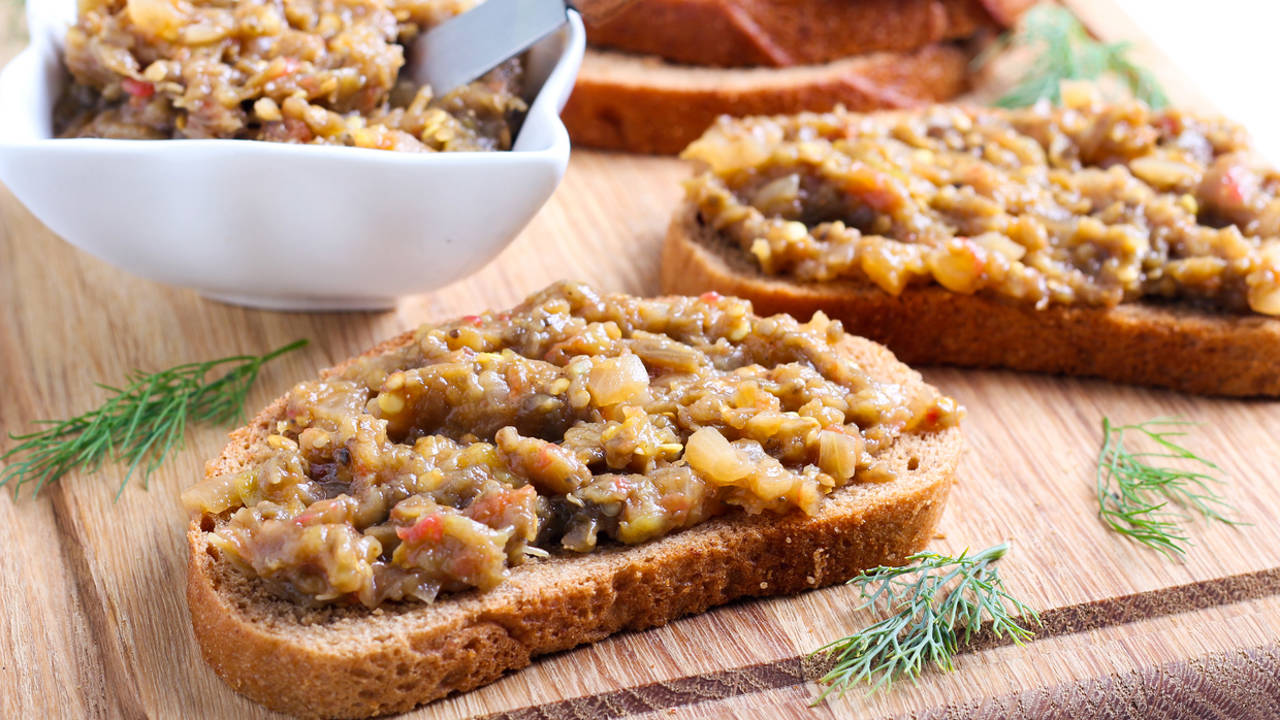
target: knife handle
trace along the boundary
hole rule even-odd
[[[587,24],[597,24],[607,20],[627,6],[632,4],[637,0],[570,0],[567,4],[579,12]]]

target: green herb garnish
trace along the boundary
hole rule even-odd
[[[928,661],[945,671],[954,669],[953,656],[988,619],[997,638],[1008,634],[1018,645],[1034,636],[1032,632],[1019,624],[1019,620],[1040,621],[1036,612],[1006,592],[994,564],[1009,551],[1008,543],[1002,543],[971,556],[966,549],[958,558],[931,552],[916,553],[908,558],[911,564],[901,567],[880,567],[864,572],[847,583],[861,588],[862,608],[875,608],[882,604],[892,615],[850,636],[831,643],[815,651],[814,655],[825,654],[835,661],[833,668],[818,681],[826,686],[816,703],[834,693],[842,695],[855,684],[868,683],[873,689],[888,688],[899,677],[917,678]]]
[[[99,407],[72,419],[36,421],[46,429],[22,435],[9,434],[19,444],[0,456],[6,465],[0,472],[0,487],[12,482],[15,497],[26,483],[34,483],[33,494],[72,471],[96,472],[106,460],[128,464],[128,470],[117,493],[117,499],[135,471],[141,469],[144,487],[151,473],[171,454],[181,448],[187,422],[227,423],[241,417],[247,394],[264,363],[307,344],[301,339],[261,356],[236,356],[200,363],[185,364],[152,374],[135,371],[128,376],[125,388],[98,384],[112,395]],[[205,381],[208,374],[231,366],[215,380]]]
[[[1099,516],[1111,529],[1170,556],[1185,554],[1189,538],[1180,526],[1190,513],[1232,525],[1241,524],[1224,516],[1223,511],[1232,511],[1231,506],[1217,491],[1221,469],[1214,463],[1177,444],[1172,440],[1187,434],[1180,429],[1195,424],[1178,419],[1160,418],[1133,425],[1114,425],[1105,416],[1102,421],[1103,439],[1096,475]],[[1132,452],[1124,444],[1125,432],[1135,432],[1153,442],[1158,449],[1146,452]],[[1161,467],[1151,463],[1164,460],[1182,461],[1185,467]]]
[[[1056,104],[1061,101],[1061,83],[1066,80],[1095,80],[1108,73],[1124,83],[1136,98],[1157,109],[1168,105],[1168,99],[1151,72],[1129,60],[1128,55],[1131,45],[1126,42],[1103,43],[1094,39],[1070,11],[1057,5],[1041,4],[1028,11],[1019,29],[1005,36],[993,47],[994,52],[1010,47],[1027,47],[1038,54],[1018,84],[994,103],[999,106],[1009,108],[1029,106],[1044,98]],[[978,62],[984,62],[994,53],[983,53]]]

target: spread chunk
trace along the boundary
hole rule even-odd
[[[419,330],[412,345],[387,354],[359,359],[335,377],[298,384],[288,393],[284,418],[241,470],[207,479],[183,495],[189,509],[215,520],[209,542],[247,573],[261,577],[278,592],[304,603],[359,602],[371,607],[388,600],[432,601],[439,593],[493,587],[530,556],[591,551],[602,543],[634,544],[660,537],[727,512],[816,513],[830,492],[851,482],[891,482],[894,473],[880,457],[902,434],[932,432],[955,425],[962,411],[947,397],[874,379],[837,347],[846,339],[839,324],[819,315],[804,325],[787,316],[756,317],[747,302],[715,295],[654,299],[598,294],[585,285],[562,283],[541,292],[510,312],[485,314]]]
[[[405,43],[424,30],[476,4],[472,0],[128,0],[80,0],[78,20],[67,32],[65,62],[73,78],[54,115],[61,136],[139,139],[186,138],[230,138],[349,146],[406,151],[509,149],[515,123],[523,109],[521,61],[511,60],[477,81],[439,97],[399,75],[405,61]]]
[[[723,119],[683,153],[703,168],[685,187],[700,219],[743,252],[762,272],[809,282],[849,279],[873,284],[895,296],[911,286],[934,284],[962,294],[976,293],[1040,307],[1076,304],[1107,307],[1123,302],[1173,300],[1229,312],[1280,314],[1280,173],[1255,159],[1244,131],[1230,122],[1174,110],[1152,111],[1139,104],[1103,106],[1085,92],[1060,109],[1044,106],[1012,111],[944,106],[917,111],[860,115],[841,111],[780,118]]]

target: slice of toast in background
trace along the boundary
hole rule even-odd
[[[914,51],[874,53],[843,58],[823,64],[776,68],[721,68],[679,65],[651,57],[588,48],[573,94],[561,115],[575,144],[599,148],[658,154],[676,154],[705,131],[721,115],[771,115],[809,110],[824,111],[840,105],[852,110],[909,107],[953,98],[968,89],[967,72],[973,53],[962,47],[946,43],[928,45]]]
[[[778,67],[821,64],[856,55],[877,52],[906,52],[939,42],[967,37],[982,29],[999,25],[983,1],[973,0],[635,0],[601,22],[587,22],[588,40],[594,48],[654,56],[678,64],[715,67]]]
[[[1243,396],[1280,396],[1280,320],[1270,317],[1208,311],[1172,303],[1123,303],[1114,307],[1064,306],[1035,307],[976,295],[957,294],[938,286],[909,287],[896,297],[870,283],[847,280],[806,284],[763,274],[740,250],[704,224],[695,208],[686,204],[678,211],[669,229],[663,252],[661,276],[664,293],[697,293],[711,290],[752,300],[758,313],[785,312],[803,320],[818,310],[844,323],[846,331],[885,343],[903,362],[1021,370],[1085,376],[1204,394]]]
[[[575,89],[562,115],[575,144],[597,148],[659,154],[677,154],[722,114],[737,116],[823,111],[842,105],[854,111],[910,107],[953,99],[969,89],[968,70],[981,38],[1012,24],[1032,0],[637,0],[609,19],[587,27],[589,45]]]

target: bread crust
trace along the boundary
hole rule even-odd
[[[910,51],[936,42],[967,37],[983,28],[994,28],[998,25],[987,3],[980,0],[742,0],[638,0],[601,22],[587,24],[588,41],[593,47],[656,56],[675,63],[718,67],[785,66],[817,64],[864,53]],[[992,3],[1005,19],[1017,15],[1011,1]]]
[[[967,69],[972,55],[967,48],[950,44],[932,44],[907,53],[873,53],[822,64],[783,68],[723,69],[670,64],[654,56],[637,56],[593,49],[586,52],[575,90],[561,115],[576,145],[651,154],[676,154],[705,131],[722,113],[737,116],[787,114],[803,111],[827,111],[840,104],[853,111],[911,107],[951,99],[968,89]]]
[[[233,689],[272,709],[302,717],[364,717],[402,711],[449,694],[489,683],[508,671],[528,665],[533,657],[598,640],[618,631],[648,628],[740,598],[786,594],[842,582],[868,566],[900,563],[927,544],[941,515],[964,445],[958,427],[932,434],[904,436],[884,458],[900,477],[891,483],[849,485],[826,498],[818,515],[729,515],[639,546],[607,548],[579,556],[562,556],[513,568],[509,579],[492,591],[460,594],[432,604],[392,604],[374,611],[357,608],[304,609],[269,595],[258,582],[235,571],[209,544],[199,517],[188,527],[189,561],[187,595],[193,628],[205,660]],[[280,397],[246,426],[232,432],[222,454],[207,465],[207,476],[240,470],[282,417],[286,400]],[[919,387],[924,380],[880,345],[852,336],[838,349],[856,358],[873,376]],[[413,342],[406,333],[364,354],[378,354]],[[352,360],[324,374],[340,372]]]
[[[1127,303],[1111,308],[1079,306],[1052,306],[1042,309],[986,297],[954,293],[937,286],[912,287],[895,297],[870,284],[848,281],[801,283],[764,275],[738,250],[699,221],[696,208],[686,202],[673,217],[663,249],[661,280],[664,292],[689,294],[712,290],[749,299],[761,313],[786,312],[803,319],[819,309],[844,323],[846,331],[884,343],[905,363],[1010,369],[1091,377],[1200,394],[1234,396],[1280,396],[1280,320],[1261,316],[1226,314],[1176,304]]]

